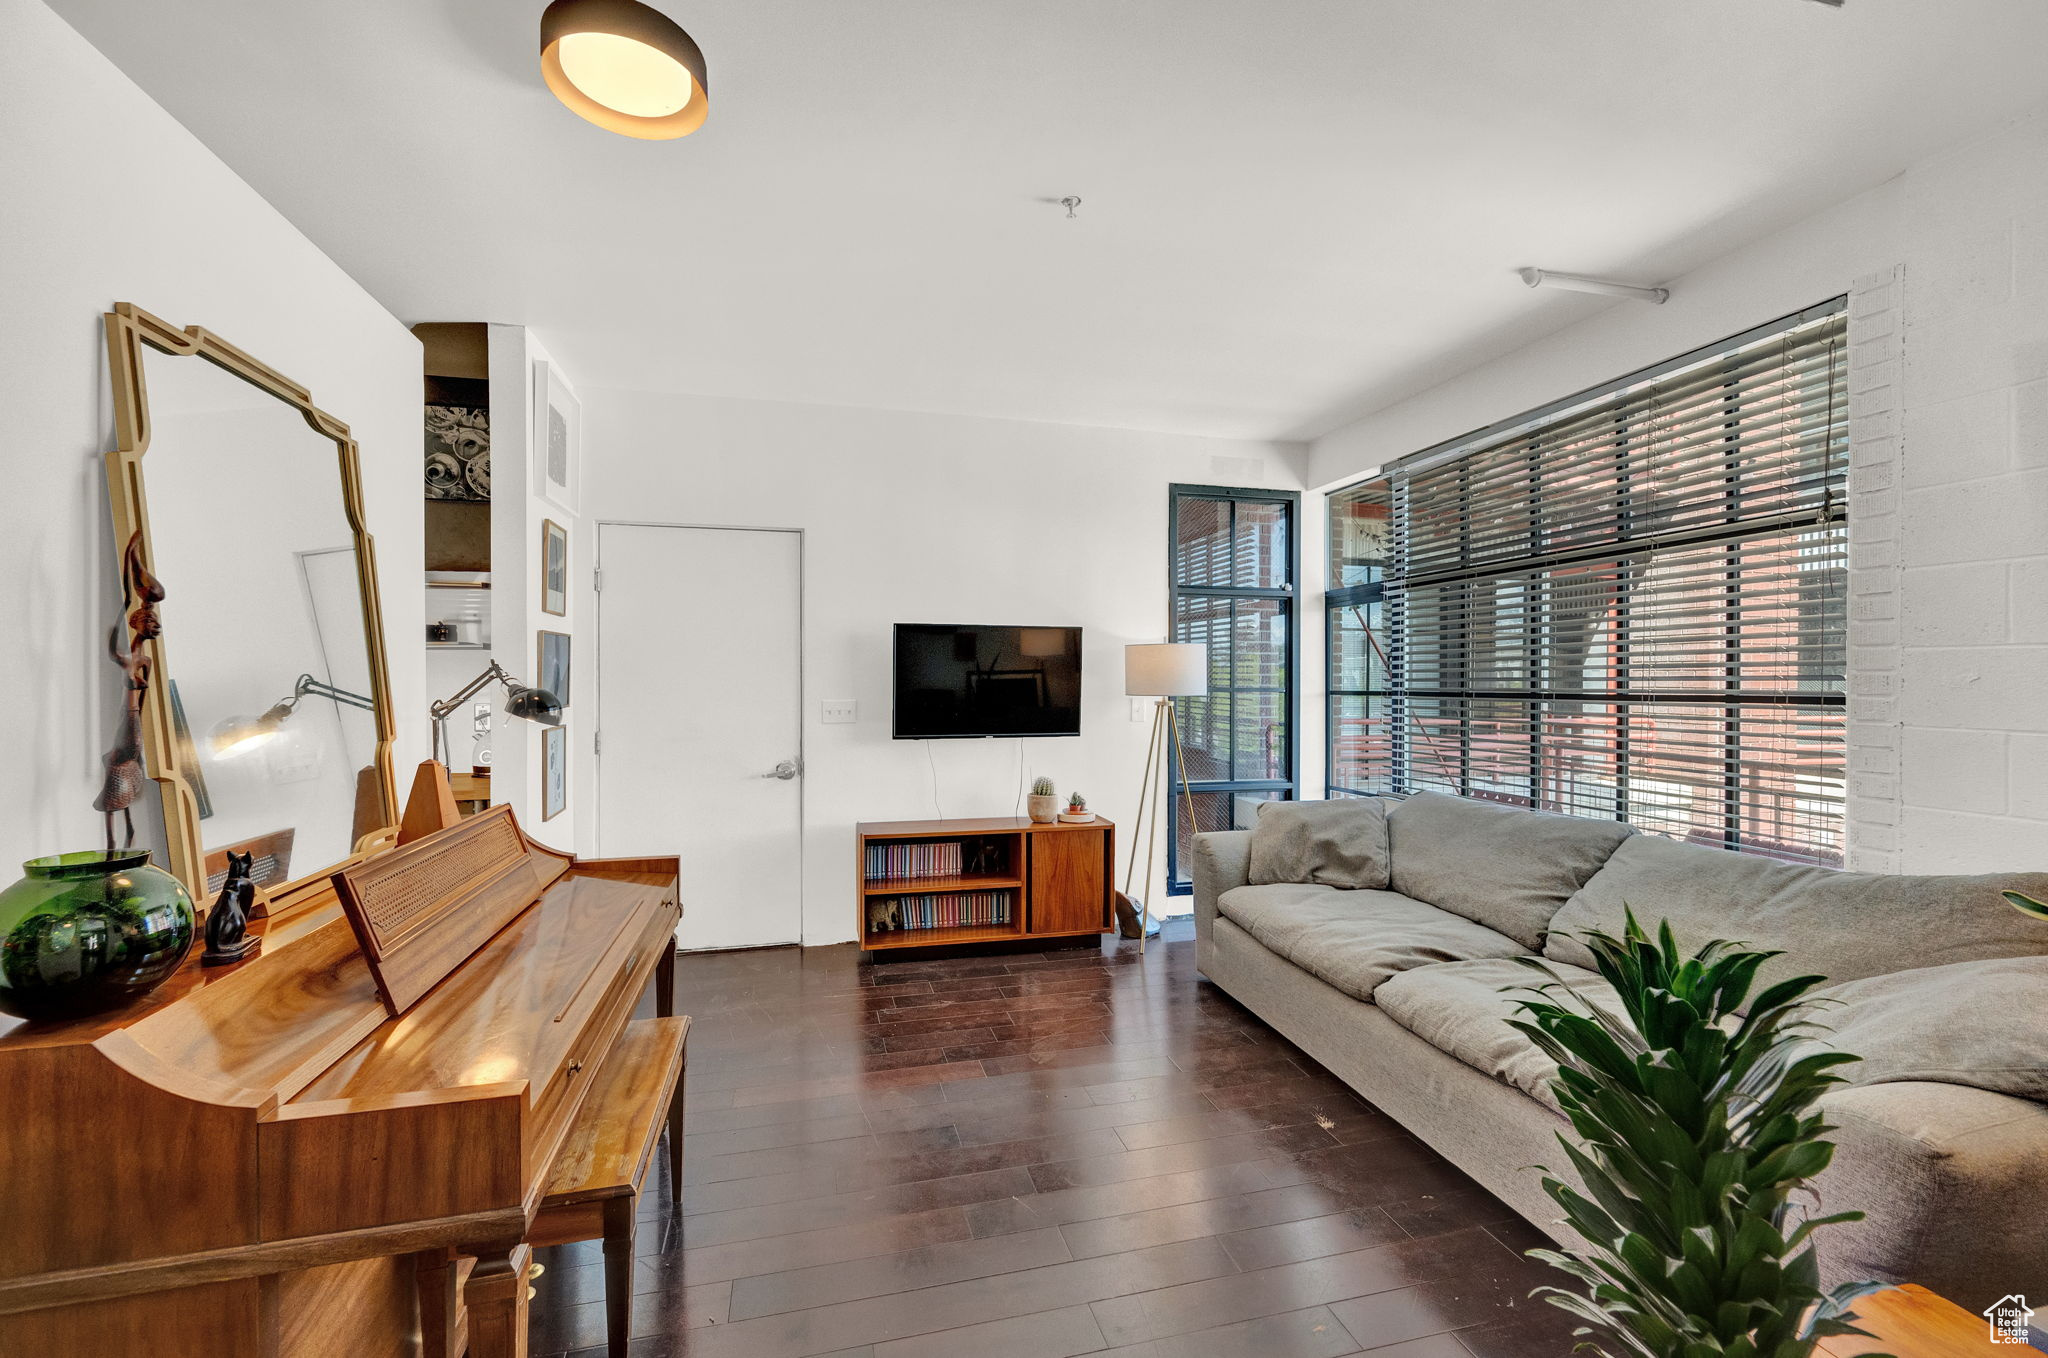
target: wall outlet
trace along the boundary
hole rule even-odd
[[[826,699],[821,701],[821,721],[825,724],[851,724],[857,721],[857,700],[849,699]]]

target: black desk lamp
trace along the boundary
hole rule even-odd
[[[446,721],[462,704],[493,682],[503,683],[509,694],[504,710],[508,715],[552,726],[561,725],[563,705],[551,691],[525,685],[512,676],[495,659],[486,670],[447,699],[435,702],[429,707],[435,733],[435,759],[446,765],[448,746]]]

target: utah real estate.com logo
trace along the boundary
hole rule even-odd
[[[1981,1313],[1989,1320],[1990,1339],[1991,1343],[2024,1345],[2029,1343],[2029,1325],[2034,1312],[2028,1305],[2024,1296],[2017,1294],[2009,1294]]]

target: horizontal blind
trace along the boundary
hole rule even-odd
[[[1387,782],[1400,790],[1435,789],[1580,815],[1622,819],[1646,829],[1799,862],[1840,864],[1845,739],[1847,390],[1844,317],[1836,311],[1518,428],[1457,457],[1392,472],[1393,542],[1386,583],[1387,713],[1373,746],[1389,761]]]

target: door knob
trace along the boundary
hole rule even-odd
[[[787,759],[778,763],[772,771],[761,776],[765,778],[770,778],[785,781],[793,780],[802,773],[802,766],[799,760]]]

